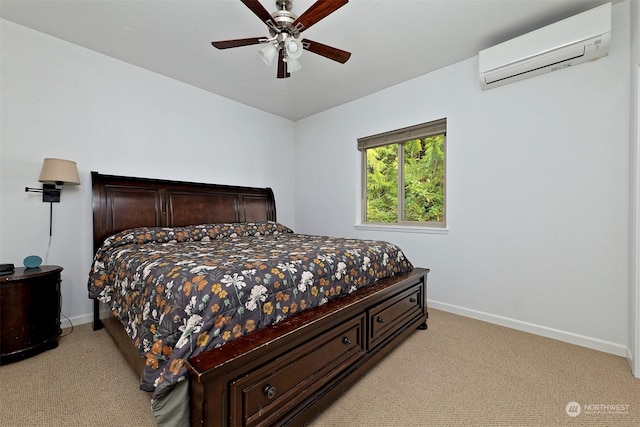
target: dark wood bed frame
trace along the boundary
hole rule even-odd
[[[300,425],[332,401],[416,329],[426,329],[427,312],[426,299],[426,277],[429,269],[416,268],[411,272],[380,281],[373,285],[292,317],[275,325],[240,338],[190,359],[187,364],[190,374],[190,406],[192,426],[209,426]],[[271,189],[207,184],[105,175],[92,171],[93,200],[94,251],[106,237],[124,229],[143,226],[178,226],[208,223],[276,220],[275,198]],[[94,299],[94,329],[105,327],[133,369],[140,375],[145,360],[138,354],[119,321],[112,316],[108,308]]]

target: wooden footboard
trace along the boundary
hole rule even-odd
[[[214,349],[190,359],[187,364],[191,374],[191,426],[244,426],[301,424],[337,396],[377,363],[380,359],[417,328],[425,326],[427,317],[426,296],[426,269],[415,269],[411,272],[379,282],[375,285],[288,319],[274,326],[235,340],[218,349]]]

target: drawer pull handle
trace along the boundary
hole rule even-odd
[[[348,337],[344,337],[342,341],[345,345],[351,345],[352,343],[352,342]]]
[[[378,316],[376,320],[379,323],[384,323],[384,321],[383,317],[379,316]]]
[[[275,387],[270,385],[266,385],[264,388],[263,392],[265,396],[269,399],[273,399],[275,397],[276,393],[276,389]]]
[[[417,299],[413,297],[412,297],[409,299],[410,303],[416,303],[417,301]]]

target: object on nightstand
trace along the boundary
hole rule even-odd
[[[25,267],[28,268],[35,268],[40,266],[42,262],[42,260],[39,256],[35,255],[30,255],[25,258],[23,262]]]
[[[11,274],[14,272],[14,264],[8,263],[3,263],[1,264],[0,265],[0,275]]]

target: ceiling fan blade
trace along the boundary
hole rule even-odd
[[[348,0],[318,0],[293,22],[292,26],[301,32],[307,29],[322,19],[348,3]]]
[[[266,39],[263,37],[257,37],[253,38],[249,38],[228,40],[218,41],[211,42],[213,46],[219,49],[224,49],[245,46],[259,44],[262,42],[260,41]]]
[[[243,4],[244,4],[269,27],[277,31],[277,26],[273,19],[271,15],[258,0],[241,0]]]
[[[345,63],[350,57],[352,53],[307,39],[303,39],[301,42],[304,49],[316,54],[323,56],[327,58],[341,63]]]
[[[277,78],[285,78],[290,77],[290,73],[287,72],[287,64],[284,60],[284,54],[282,48],[280,51],[279,49],[278,59],[278,63]]]

